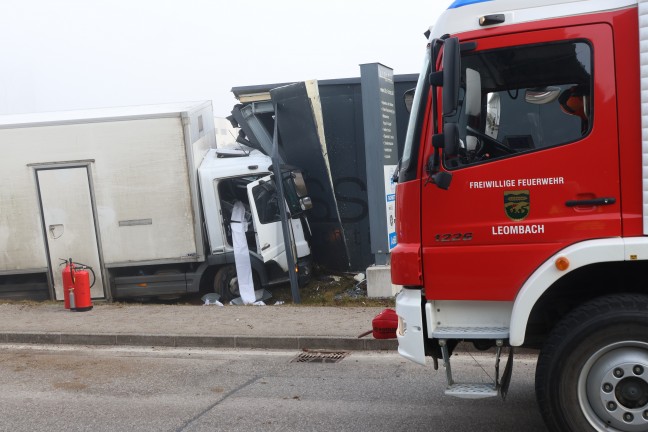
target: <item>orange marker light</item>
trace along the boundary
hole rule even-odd
[[[560,258],[556,259],[555,264],[556,268],[560,271],[564,271],[568,269],[570,264],[568,259],[565,257],[558,257]]]

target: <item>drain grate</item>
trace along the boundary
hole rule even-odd
[[[340,361],[346,357],[350,353],[342,351],[304,351],[291,360],[291,363],[336,363]]]

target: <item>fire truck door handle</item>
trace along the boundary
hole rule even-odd
[[[600,198],[579,200],[569,200],[564,204],[568,207],[585,206],[594,206],[611,205],[616,203],[616,198],[612,197],[604,197]]]

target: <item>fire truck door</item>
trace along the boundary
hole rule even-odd
[[[612,31],[606,24],[528,32],[518,37],[503,36],[478,39],[478,50],[462,54],[462,82],[466,83],[460,95],[461,113],[453,120],[458,124],[463,148],[457,158],[444,160],[444,169],[452,173],[452,183],[447,191],[430,184],[422,188],[422,238],[426,293],[428,298],[452,300],[513,300],[521,286],[539,265],[566,246],[583,241],[621,235],[618,143],[614,68],[609,66],[613,58]]]

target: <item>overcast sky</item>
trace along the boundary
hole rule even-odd
[[[243,1],[195,0],[0,0],[0,114],[9,114],[212,99],[215,116],[227,116],[236,101],[230,91],[232,87],[250,85],[359,76],[359,64],[379,62],[393,68],[395,74],[418,73],[426,44],[423,33],[453,0],[249,0]]]

